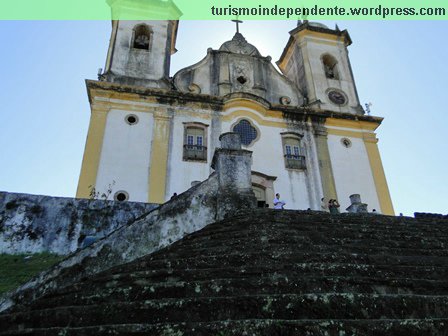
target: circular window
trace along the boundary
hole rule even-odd
[[[129,199],[129,194],[125,191],[119,191],[114,194],[114,200],[117,201],[121,202],[126,201]]]
[[[352,143],[350,139],[346,138],[342,138],[341,141],[342,145],[347,148],[351,147],[352,145]]]
[[[248,146],[258,137],[258,133],[255,127],[253,127],[249,121],[243,119],[243,120],[239,121],[233,128],[233,132],[239,134],[241,139],[241,143],[246,146]]]
[[[138,123],[138,118],[137,116],[133,114],[130,114],[125,117],[125,121],[130,125],[134,125],[134,124]]]

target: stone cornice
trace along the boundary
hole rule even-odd
[[[337,112],[322,109],[314,107],[300,106],[289,106],[278,104],[271,104],[262,98],[251,94],[243,93],[235,93],[228,96],[221,97],[204,94],[189,93],[185,93],[173,90],[159,89],[125,85],[107,82],[91,80],[86,80],[87,89],[90,103],[92,103],[92,90],[111,91],[117,93],[121,93],[135,95],[143,97],[154,97],[160,104],[174,105],[185,105],[189,103],[198,103],[218,111],[222,110],[229,98],[233,99],[237,98],[253,100],[264,105],[273,111],[277,111],[282,113],[284,118],[294,121],[305,121],[309,118],[313,119],[320,118],[330,118],[357,121],[361,121],[375,123],[379,125],[383,121],[382,117],[363,115],[357,115],[349,113]]]

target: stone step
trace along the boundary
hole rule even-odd
[[[336,225],[337,224],[342,225],[346,224],[351,225],[367,225],[377,227],[418,227],[423,229],[437,227],[443,228],[445,224],[448,224],[448,220],[423,221],[408,217],[360,215],[348,214],[342,214],[335,216],[329,214],[312,212],[308,213],[301,211],[285,211],[279,212],[271,210],[266,210],[258,209],[255,211],[250,211],[233,216],[216,223],[217,226],[222,226],[235,225],[252,222],[261,219],[263,223],[275,222],[292,224],[311,223],[319,223]]]
[[[407,294],[432,295],[448,295],[448,281],[435,281],[419,279],[395,278],[348,277],[314,276],[287,277],[270,274],[259,277],[249,277],[206,280],[159,282],[151,282],[144,278],[135,278],[131,277],[116,279],[108,279],[104,281],[89,281],[47,296],[30,306],[31,309],[43,309],[66,305],[67,301],[74,306],[98,304],[102,302],[124,302],[141,301],[168,298],[215,297],[228,296],[243,296],[261,294],[277,294],[288,293],[292,294],[321,293],[335,293],[339,292],[369,294]]]
[[[194,238],[197,236],[219,236],[225,234],[237,233],[243,235],[256,230],[265,230],[273,233],[286,230],[301,232],[307,232],[311,231],[322,232],[330,232],[339,233],[343,232],[348,233],[359,233],[388,236],[389,235],[394,235],[398,237],[402,236],[431,237],[448,237],[448,225],[433,225],[425,227],[418,225],[400,225],[402,226],[390,225],[386,226],[378,224],[374,225],[370,223],[362,224],[353,223],[339,224],[324,222],[312,222],[286,223],[279,221],[267,221],[263,219],[250,217],[252,219],[244,221],[232,222],[227,226],[222,222],[213,224],[193,234],[190,238]]]
[[[269,253],[269,251],[257,251],[245,254],[237,253],[221,255],[213,255],[189,256],[185,258],[169,259],[163,259],[149,260],[152,258],[144,258],[132,263],[119,266],[110,270],[110,272],[117,273],[124,273],[152,269],[184,269],[223,268],[232,267],[236,268],[253,267],[258,267],[262,269],[268,269],[277,265],[290,265],[285,267],[295,266],[299,264],[318,263],[327,264],[325,263],[335,264],[333,263],[346,264],[389,265],[389,268],[395,268],[395,266],[413,266],[418,275],[419,273],[418,265],[424,269],[431,266],[439,266],[438,272],[443,276],[448,276],[448,257],[428,256],[399,256],[383,254],[373,254],[349,253],[302,251],[298,252],[281,252]]]
[[[356,335],[371,336],[385,335],[428,336],[447,336],[448,318],[443,319],[395,319],[345,320],[341,319],[327,320],[293,320],[271,319],[260,320],[254,319],[243,319],[235,321],[189,322],[182,323],[136,324],[116,324],[100,325],[78,328],[69,326],[57,328],[27,329],[14,332],[10,331],[0,332],[1,336],[25,335],[32,336],[89,336],[112,335],[155,336],[237,336],[246,335],[269,336],[295,336],[302,335],[325,336],[352,336]]]
[[[154,254],[151,260],[156,260],[170,258],[176,259],[186,255],[192,256],[213,255],[224,255],[241,251],[256,253],[261,250],[266,250],[268,245],[269,249],[281,250],[286,250],[285,246],[293,247],[294,252],[299,253],[302,251],[311,252],[325,252],[338,253],[342,252],[356,254],[388,254],[398,256],[433,256],[448,257],[448,249],[441,246],[429,248],[424,248],[410,244],[398,247],[390,246],[394,243],[387,244],[387,242],[382,246],[378,243],[374,245],[360,241],[340,240],[333,239],[327,243],[307,241],[304,239],[297,239],[291,238],[284,240],[266,239],[260,238],[242,242],[233,242],[219,241],[199,242],[195,245],[185,246],[180,246],[175,250],[167,250],[162,254]]]
[[[213,246],[224,241],[231,242],[236,245],[238,242],[245,241],[250,242],[262,239],[266,242],[274,241],[297,242],[307,242],[327,244],[340,244],[345,242],[349,242],[363,246],[404,247],[428,249],[434,248],[437,249],[445,249],[448,245],[448,236],[442,236],[434,234],[430,236],[420,236],[408,234],[377,234],[354,232],[348,232],[347,230],[335,231],[330,230],[326,231],[319,231],[313,230],[311,231],[289,230],[270,232],[260,229],[259,232],[255,237],[251,231],[235,233],[236,237],[230,235],[233,233],[225,232],[218,234],[211,235],[204,234],[194,239],[185,239],[178,247],[182,247],[202,245],[205,246]]]
[[[383,318],[396,319],[410,318],[415,319],[422,319],[429,316],[433,318],[446,318],[448,314],[448,296],[387,295],[340,293],[329,293],[327,294],[313,294],[297,295],[293,294],[197,298],[150,300],[139,302],[117,302],[79,307],[71,306],[63,306],[56,309],[33,310],[26,312],[14,313],[0,316],[0,324],[4,324],[5,320],[9,323],[9,330],[13,330],[31,328],[65,327],[63,326],[79,327],[94,326],[99,324],[152,323],[173,323],[185,321],[200,322],[219,320],[264,319],[306,320],[313,319],[379,319]]]
[[[191,280],[219,278],[232,278],[236,276],[244,277],[251,276],[260,276],[270,274],[281,274],[287,277],[314,276],[341,276],[381,278],[404,278],[434,280],[447,279],[447,266],[418,266],[379,264],[347,264],[335,263],[314,262],[312,263],[300,263],[288,265],[278,264],[269,267],[263,268],[249,264],[240,267],[230,266],[218,268],[196,268],[192,267],[185,269],[175,269],[171,268],[153,269],[144,270],[127,273],[110,273],[114,278],[118,279],[122,277],[145,278],[151,281],[169,281],[173,279]],[[101,276],[109,277],[109,273],[106,274]]]
[[[413,254],[421,252],[426,254],[431,253],[444,253],[447,249],[446,241],[438,239],[422,239],[413,237],[406,239],[399,240],[392,237],[376,237],[375,239],[359,237],[355,238],[330,236],[326,233],[319,233],[319,235],[311,233],[300,235],[293,231],[277,235],[273,234],[260,235],[259,237],[252,237],[244,239],[244,248],[249,249],[249,248],[258,249],[268,244],[274,247],[280,245],[284,246],[290,244],[296,249],[304,249],[308,250],[313,247],[324,248],[327,246],[340,246],[349,249],[377,248],[382,249],[395,249],[391,252],[397,252],[401,249],[407,253],[411,250],[416,250]],[[216,249],[233,251],[236,248],[241,247],[242,240],[238,239],[214,239],[202,237],[199,239],[195,239],[194,244],[186,242],[180,245],[176,245],[177,253],[181,253],[187,250],[199,253],[207,252],[207,250]],[[165,251],[164,256],[170,255],[173,248]]]

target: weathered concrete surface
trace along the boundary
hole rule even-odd
[[[158,204],[153,204],[130,202],[121,202],[55,197],[14,193],[0,192],[0,253],[12,254],[49,252],[61,255],[67,255],[75,251],[82,246],[84,238],[88,236],[104,237],[124,224],[135,221],[139,217],[156,208]]]
[[[252,189],[251,172],[252,152],[247,150],[242,150],[241,145],[241,137],[236,133],[229,132],[222,134],[219,138],[223,147],[216,150],[212,162],[211,167],[216,170],[218,178],[218,198],[217,196],[218,212],[217,219],[222,219],[231,214],[233,209],[248,209],[256,207],[256,198]]]
[[[368,205],[364,203],[362,203],[361,198],[362,197],[358,194],[352,194],[351,196],[350,194],[350,199],[351,205],[345,209],[350,213],[367,213],[368,211],[367,209]]]
[[[217,178],[213,174],[209,179],[180,195],[175,199],[160,206],[142,218],[132,223],[120,227],[99,241],[71,255],[48,271],[43,273],[18,289],[15,293],[11,293],[1,302],[0,311],[5,309],[16,303],[30,301],[49,291],[63,287],[116,265],[125,263],[155,251],[172,243],[187,234],[195,231],[215,221],[216,209]]]
[[[85,278],[114,266],[126,263],[165,247],[182,238],[187,234],[194,232],[215,221],[219,218],[224,218],[242,209],[256,208],[255,195],[247,190],[251,182],[251,176],[250,151],[223,149],[225,153],[218,149],[216,151],[217,162],[223,162],[232,161],[231,167],[221,164],[216,168],[216,172],[203,182],[198,184],[134,222],[120,227],[102,239],[70,256],[48,271],[41,274],[12,293],[8,294],[0,303],[0,312],[18,303],[30,302],[50,291],[70,285]],[[238,178],[228,178],[231,173],[230,167],[238,172]],[[231,202],[232,206],[225,203],[221,197],[223,192]]]
[[[321,212],[256,209],[232,216],[185,237],[175,244],[130,263],[115,267],[65,288],[61,288],[30,304],[25,303],[0,316],[0,335],[151,335],[155,336],[248,335],[284,336],[309,335],[334,336],[347,335],[425,335],[438,336],[447,335],[448,311],[448,255],[446,248],[448,241],[448,220],[436,218],[422,220],[406,217],[394,217],[369,214],[341,214],[336,216]]]
[[[186,93],[191,92],[217,96],[224,96],[232,93],[243,92],[252,94],[267,100],[272,104],[280,104],[286,106],[302,106],[304,99],[302,93],[292,81],[277,71],[271,62],[271,57],[262,57],[256,48],[245,40],[241,33],[236,33],[232,40],[226,42],[217,50],[209,49],[205,58],[193,65],[180,70],[173,76],[173,83],[178,91]]]

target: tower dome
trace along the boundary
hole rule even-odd
[[[312,27],[326,29],[330,29],[329,27],[322,23],[309,21],[307,20],[301,21],[303,20],[298,20],[297,25],[299,28],[302,25],[308,24],[307,25]]]
[[[324,24],[317,22],[308,22],[308,25],[311,26],[318,28],[329,29],[329,27]]]

